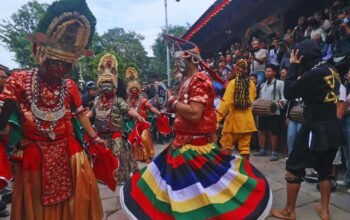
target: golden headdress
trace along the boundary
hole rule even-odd
[[[89,9],[85,1],[86,0],[60,0],[53,3],[48,9],[46,13],[40,21],[38,27],[37,32],[29,36],[29,39],[34,43],[33,48],[33,53],[38,64],[42,64],[47,59],[59,60],[74,64],[76,63],[81,56],[88,56],[93,55],[91,51],[86,50],[95,31],[96,19]]]
[[[141,85],[139,79],[138,73],[136,69],[133,67],[129,67],[126,69],[125,78],[127,82],[127,93],[130,93],[130,90],[133,88],[137,88],[140,92],[141,90]]]
[[[248,72],[248,62],[246,60],[242,59],[238,60],[234,66],[234,67],[233,71],[235,76],[242,74],[247,74]]]
[[[101,83],[104,82],[111,82],[117,89],[118,77],[118,73],[117,69],[118,67],[118,63],[116,57],[113,55],[108,53],[101,57],[98,67],[98,77],[97,84],[99,87]]]

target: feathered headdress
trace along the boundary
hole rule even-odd
[[[36,60],[41,65],[45,60],[50,59],[59,60],[74,64],[76,63],[81,56],[88,56],[92,55],[92,52],[87,50],[87,48],[95,31],[96,19],[86,4],[85,0],[60,0],[55,2],[50,6],[45,14],[40,21],[36,33],[29,35],[29,39],[33,42],[33,53]]]
[[[117,89],[118,79],[118,73],[117,69],[118,67],[118,63],[116,57],[113,55],[108,53],[101,57],[98,67],[98,76],[97,85],[99,86],[104,82],[111,82]]]

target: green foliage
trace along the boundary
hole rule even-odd
[[[147,54],[141,42],[144,38],[143,36],[132,31],[127,32],[122,28],[114,28],[109,30],[100,37],[100,46],[106,50],[111,51],[117,54],[126,63],[134,64],[142,70],[147,69],[148,63],[148,59]]]
[[[155,75],[156,75],[162,80],[167,78],[166,69],[166,45],[163,36],[166,32],[166,30],[162,28],[162,33],[160,33],[156,39],[154,45],[153,43],[152,49],[154,54],[154,58],[150,60],[149,70]],[[177,26],[179,25],[171,26],[170,24],[169,29],[169,34],[180,37],[188,30],[189,26],[188,24],[185,28],[185,26]],[[171,61],[171,66],[172,68],[173,64]]]
[[[15,61],[19,63],[22,68],[31,68],[37,65],[36,64],[32,56],[32,45],[27,36],[35,31],[40,19],[44,14],[48,6],[47,4],[40,4],[35,0],[29,2],[21,7],[17,12],[12,15],[9,20],[2,20],[0,26],[0,39],[4,44],[10,51],[15,53]]]
[[[138,70],[140,79],[144,81],[148,81],[152,78],[161,79],[166,79],[166,49],[164,40],[162,36],[165,32],[164,28],[152,46],[154,57],[147,57],[147,54],[142,44],[143,36],[133,31],[126,31],[122,28],[115,27],[100,36],[96,31],[92,36],[90,49],[95,52],[96,57],[89,57],[80,59],[79,64],[73,69],[72,74],[73,79],[78,80],[80,67],[85,81],[93,80],[97,80],[97,68],[100,58],[107,52],[114,54],[118,61],[118,68],[119,76],[124,78],[126,67],[133,66]],[[62,12],[68,10],[67,8],[59,7],[58,2],[56,7],[52,7],[39,25],[39,22],[44,15],[49,6],[46,4],[41,4],[33,0],[24,5],[7,20],[2,20],[0,26],[0,40],[10,51],[15,53],[15,61],[19,63],[22,68],[31,68],[37,66],[32,56],[32,43],[27,39],[27,35],[39,30],[46,30],[53,17]],[[87,15],[93,23],[95,19],[86,6],[85,0],[62,0],[59,2],[69,2],[68,8],[76,7],[79,3],[78,11]],[[178,36],[183,35],[187,30],[189,26],[169,26],[169,33]]]

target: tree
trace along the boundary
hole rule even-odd
[[[166,33],[165,29],[162,29],[162,33],[158,34],[158,36],[155,41],[155,42],[152,46],[153,53],[155,57],[155,58],[150,60],[149,69],[150,72],[153,72],[154,75],[158,75],[161,79],[166,79],[167,75],[166,74],[166,50],[165,41],[162,34]],[[173,26],[169,26],[169,34],[180,37],[181,36],[188,30],[189,26],[190,25],[184,26],[180,26],[177,25]]]
[[[139,67],[142,71],[148,67],[148,59],[147,54],[141,42],[144,38],[143,36],[132,31],[127,32],[122,28],[114,28],[109,30],[100,37],[100,41],[101,45],[104,49],[108,51],[112,51],[118,55],[125,63],[134,64]]]
[[[18,11],[11,15],[10,19],[7,20],[3,19],[0,25],[0,39],[4,44],[10,51],[15,53],[15,61],[19,63],[22,68],[30,68],[36,65],[34,60],[32,56],[32,43],[27,39],[28,34],[34,33],[37,26],[41,17],[44,15],[48,5],[39,3],[35,0],[29,2],[21,7]]]

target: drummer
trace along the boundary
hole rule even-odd
[[[266,82],[262,84],[259,93],[259,98],[265,100],[272,100],[276,102],[278,108],[275,114],[270,116],[263,116],[259,117],[258,125],[260,145],[260,151],[253,155],[256,156],[267,156],[266,146],[267,142],[267,138],[269,135],[271,145],[272,153],[269,161],[275,161],[279,160],[279,156],[276,151],[278,140],[282,126],[282,120],[281,111],[286,103],[286,100],[283,93],[284,89],[284,82],[275,78],[276,74],[276,65],[268,64],[265,69]]]

